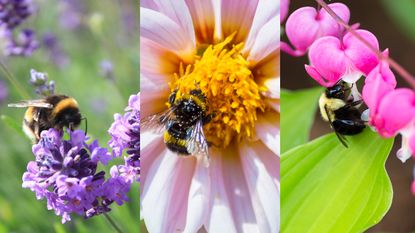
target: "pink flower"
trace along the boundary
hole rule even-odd
[[[195,156],[180,156],[168,149],[163,141],[163,135],[147,131],[141,131],[141,215],[150,233],[161,232],[196,232],[204,227],[208,232],[275,232],[279,232],[279,42],[279,5],[274,1],[226,0],[220,1],[183,1],[161,0],[156,3],[152,1],[142,1],[140,10],[141,110],[142,119],[167,109],[166,102],[174,89],[185,93],[193,88],[199,88],[207,98],[208,108],[216,113],[212,121],[203,126],[205,137],[213,144],[209,148],[210,161],[208,168]]]
[[[362,92],[364,101],[370,110],[369,120],[372,120],[377,113],[377,109],[380,101],[386,94],[395,89],[397,83],[394,75],[392,71],[390,70],[389,65],[386,61],[382,61],[369,73],[365,80],[365,84]],[[388,57],[388,49],[383,54]]]
[[[289,8],[290,0],[281,0],[280,13],[280,19],[281,23],[285,20],[288,14]]]
[[[305,67],[308,74],[320,84],[327,87],[332,86],[341,79],[346,82],[350,83],[354,83],[363,75],[368,75],[371,70],[378,64],[378,59],[375,53],[371,51],[368,47],[350,33],[347,33],[342,40],[332,36],[323,37],[314,42],[310,48],[309,52],[310,66],[306,65]],[[364,30],[355,30],[358,34],[370,43],[373,47],[378,48],[378,42],[375,36],[371,32]]]
[[[332,36],[341,38],[345,29],[340,25],[323,9],[319,11],[312,7],[302,7],[293,12],[287,19],[286,28],[286,33],[289,40],[296,50],[294,52],[287,44],[283,44],[282,50],[294,56],[301,56],[305,54],[313,42],[319,38],[326,36]],[[347,23],[350,17],[350,13],[348,7],[341,3],[333,3],[328,6]]]

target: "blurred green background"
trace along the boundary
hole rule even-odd
[[[28,27],[34,29],[42,46],[29,58],[16,57],[2,58],[2,62],[30,97],[34,99],[38,98],[28,83],[31,68],[41,72],[47,72],[50,80],[56,80],[56,92],[72,96],[79,102],[81,111],[88,119],[88,133],[92,139],[99,139],[100,145],[105,146],[110,138],[107,131],[113,121],[113,114],[123,112],[130,95],[138,93],[139,85],[138,1],[130,0],[102,0],[98,1],[86,0],[34,0],[36,11],[19,29]],[[46,209],[46,200],[38,201],[30,190],[22,188],[22,176],[29,160],[33,160],[30,141],[17,130],[10,125],[10,121],[0,120],[0,233],[7,232],[23,233],[44,232],[116,232],[102,215],[86,220],[72,214],[72,221],[62,225],[61,217]],[[137,183],[130,191],[130,203],[120,206],[113,204],[109,214],[124,232],[138,232],[139,216],[139,188]],[[7,116],[20,127],[25,109],[7,108],[7,103],[15,102],[25,99],[6,78],[4,72],[0,70],[0,79],[6,83],[9,89],[9,96],[0,106],[0,116]],[[42,43],[43,33],[53,33],[57,38],[57,42],[63,56],[66,56],[66,64],[55,65],[56,60]],[[107,75],[102,74],[101,61],[111,61],[114,73]],[[124,161],[118,158],[112,164],[120,164]]]

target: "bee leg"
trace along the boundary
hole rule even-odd
[[[212,114],[207,115],[202,118],[202,121],[203,125],[204,125],[210,122],[216,115],[215,113],[210,113]]]

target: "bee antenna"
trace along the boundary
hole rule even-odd
[[[84,117],[82,118],[81,119],[81,120],[85,120],[85,137],[87,134],[88,126],[87,119],[88,118]]]

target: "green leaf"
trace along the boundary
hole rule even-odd
[[[281,160],[281,177],[282,233],[296,232],[309,233],[334,232],[338,233],[345,232],[362,232],[380,221],[390,207],[392,200],[392,186],[384,166],[393,144],[393,139],[382,139],[368,128],[362,133],[352,137],[348,137],[349,148],[344,148],[333,133],[319,138],[311,142],[295,148],[282,155]]]
[[[403,33],[406,34],[415,41],[415,13],[414,15],[415,9],[415,1],[411,0],[403,0],[395,1],[387,0],[383,0],[382,2],[387,13],[389,13],[392,18],[397,24],[400,28]]]
[[[318,98],[323,89],[319,87],[318,88],[314,88],[295,91],[281,90],[281,130],[282,134],[281,141],[281,153],[283,153],[294,147],[304,143],[308,141],[310,130],[314,117],[318,101]]]

